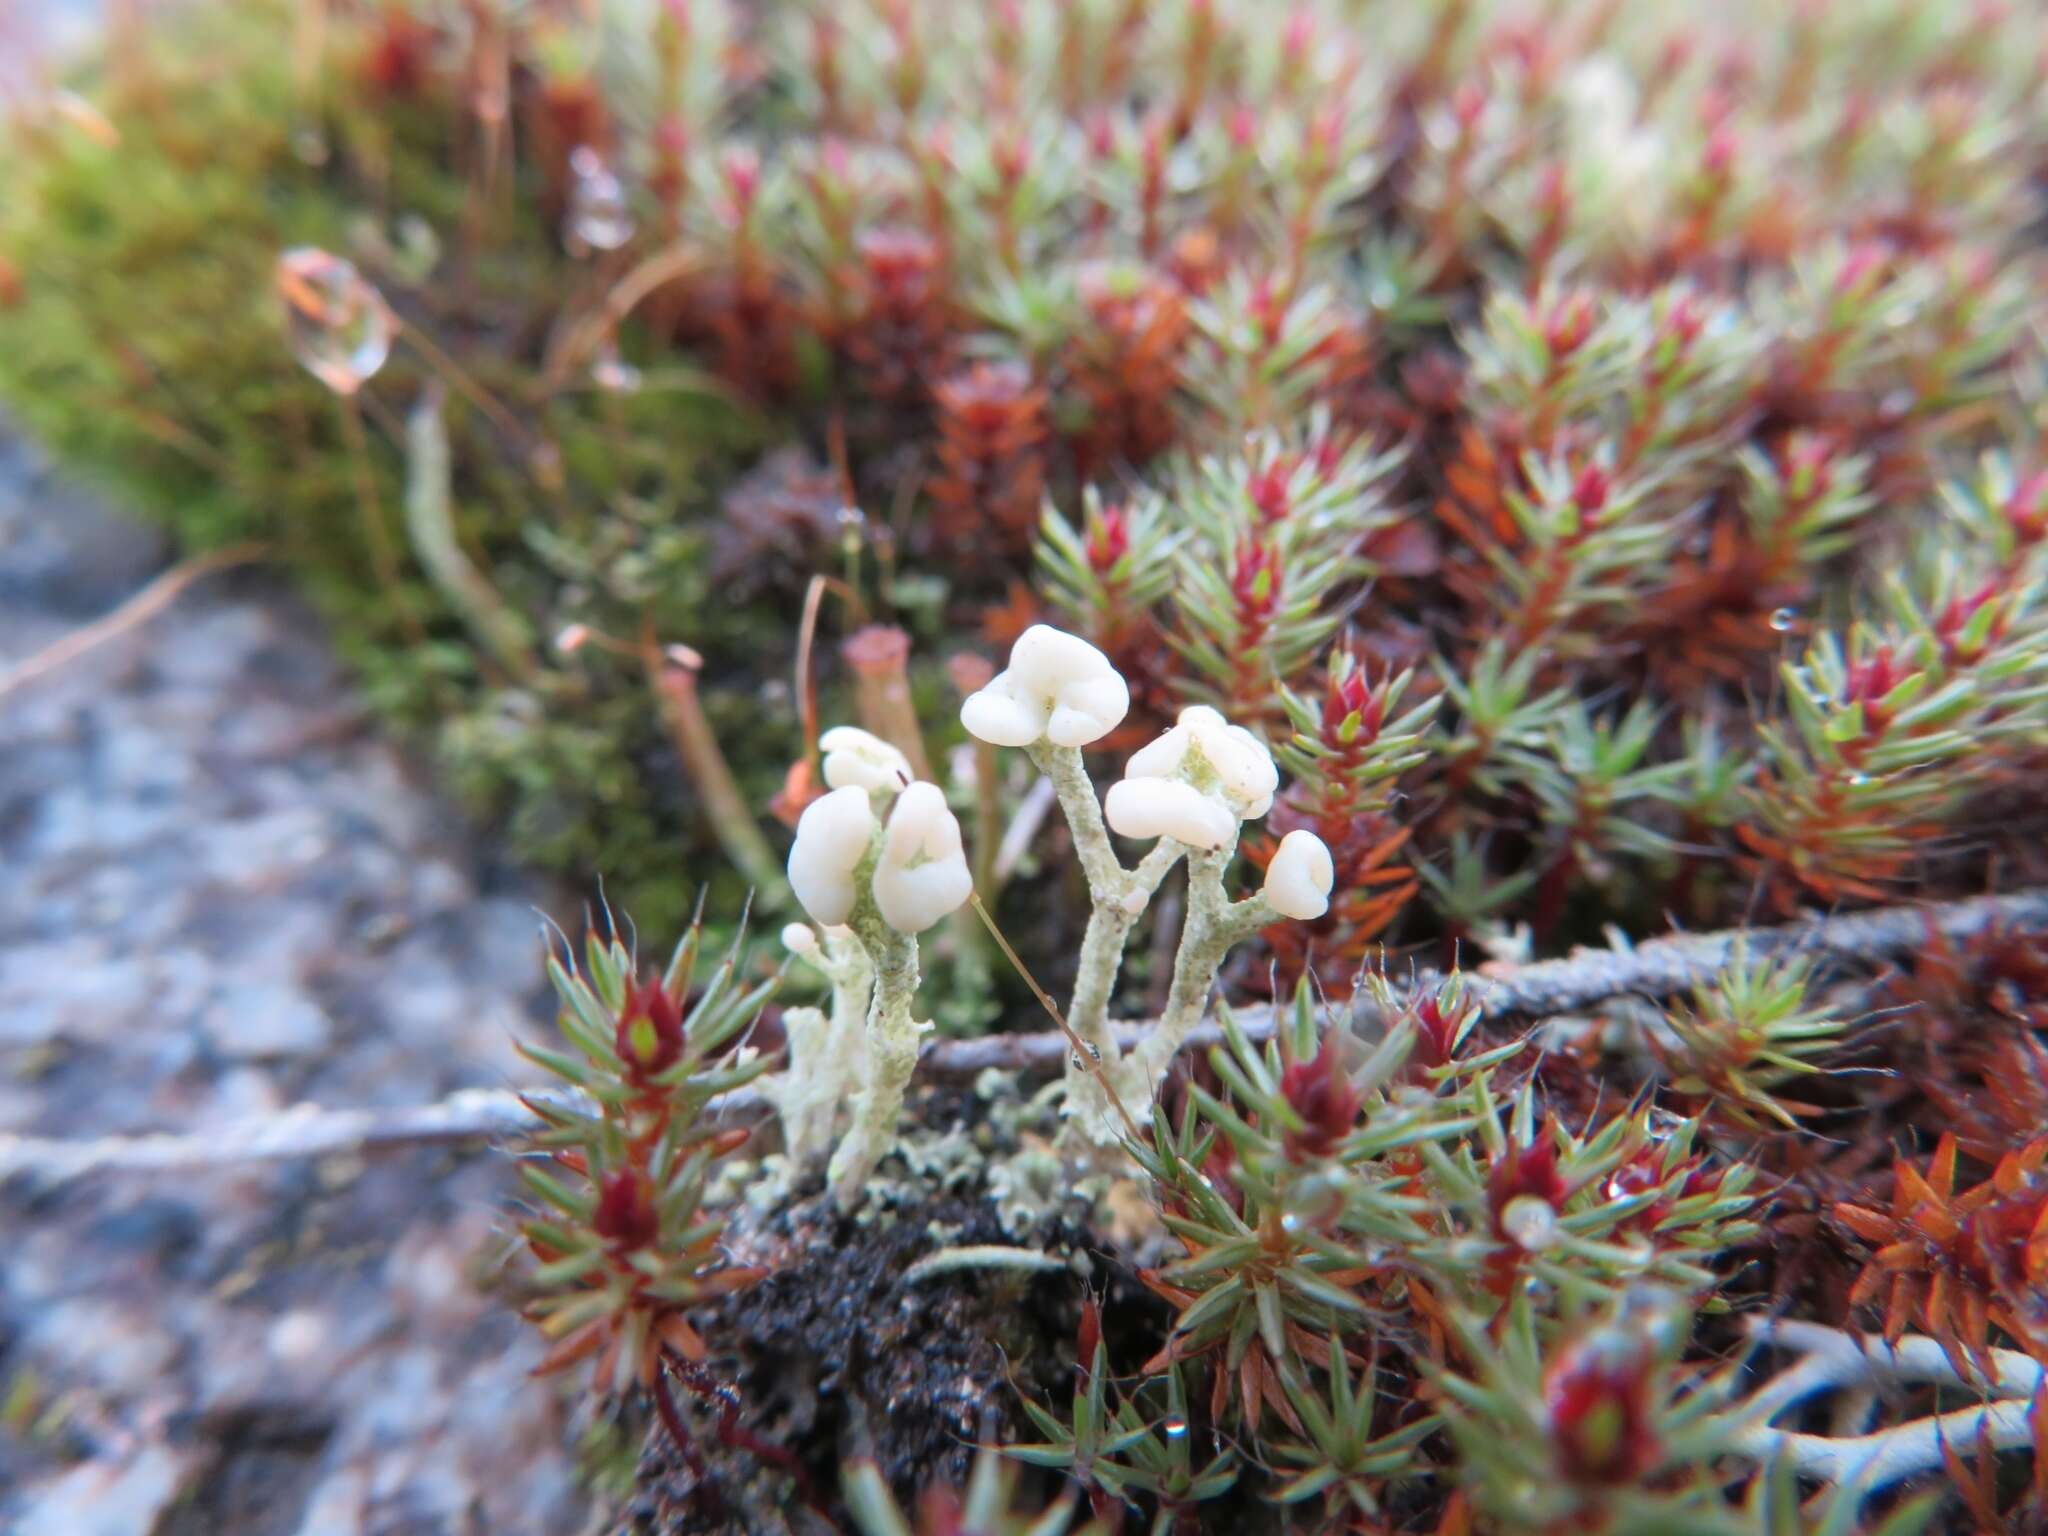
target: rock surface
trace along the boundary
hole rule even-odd
[[[527,1079],[512,1043],[547,1015],[535,892],[484,866],[460,824],[367,724],[309,614],[262,572],[210,577],[157,619],[0,698],[0,1132],[72,1137],[194,1128],[307,1100],[338,1106],[397,1105]],[[509,1182],[503,1159],[442,1149],[287,1167],[87,1180],[58,1189],[0,1188],[0,1528],[19,1536],[302,1536],[555,1533],[583,1528],[593,1503],[575,1484],[558,1400],[526,1377],[539,1351],[493,1284]],[[56,482],[26,449],[0,436],[0,672],[122,600],[166,561],[161,541]]]

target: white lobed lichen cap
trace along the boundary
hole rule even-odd
[[[1268,813],[1278,784],[1278,773],[1270,752],[1250,730],[1228,723],[1218,711],[1204,704],[1184,707],[1176,725],[1132,755],[1125,769],[1125,779],[1184,779],[1204,789],[1213,788],[1240,820],[1258,819]]]
[[[789,882],[800,903],[817,922],[828,925],[844,924],[851,916],[858,897],[853,874],[868,850],[877,825],[867,790],[853,784],[833,790],[811,803],[800,816],[788,863]]]
[[[785,948],[793,954],[806,955],[814,953],[820,947],[816,931],[807,924],[792,922],[782,928],[780,937]]]
[[[1081,747],[1102,738],[1120,723],[1130,708],[1128,686],[1104,653],[1078,636],[1041,624],[1029,627],[1013,646],[1008,667],[962,703],[961,720],[968,733],[995,746],[1025,747],[1044,739],[1063,747]]]
[[[1112,829],[1130,838],[1172,837],[1195,848],[1214,849],[1228,844],[1242,821],[1263,816],[1270,808],[1279,778],[1270,753],[1252,732],[1230,724],[1211,707],[1197,705],[1184,708],[1176,725],[1131,756],[1123,779],[1111,787],[1105,803],[1105,818]]]
[[[1223,846],[1234,836],[1239,822],[1218,799],[1177,778],[1128,778],[1111,785],[1105,800],[1105,818],[1111,828],[1124,836],[1139,839],[1169,837],[1196,849],[1215,849]]]
[[[906,756],[889,742],[857,726],[841,725],[824,732],[819,741],[824,782],[834,790],[854,785],[871,792],[895,792],[913,780],[914,774]]]
[[[887,822],[881,856],[873,876],[875,902],[885,922],[901,933],[916,935],[959,908],[971,894],[972,880],[963,850],[961,830],[939,787],[927,782],[915,782],[900,792]]]
[[[1268,865],[1262,891],[1271,907],[1283,916],[1306,922],[1320,917],[1327,911],[1333,882],[1333,864],[1329,849],[1317,835],[1304,829],[1286,833]]]

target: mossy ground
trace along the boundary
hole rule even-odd
[[[15,130],[0,237],[8,300],[0,309],[0,400],[77,473],[166,525],[187,551],[259,539],[311,590],[374,706],[429,745],[464,800],[520,860],[606,885],[650,929],[678,925],[711,865],[705,829],[637,664],[590,652],[517,688],[492,675],[451,608],[408,560],[397,592],[377,580],[338,399],[299,366],[287,346],[272,277],[280,251],[307,244],[346,253],[377,277],[395,310],[485,390],[503,394],[531,439],[500,431],[458,396],[449,407],[458,537],[492,582],[543,636],[570,622],[688,642],[707,656],[706,708],[728,737],[744,791],[759,805],[773,794],[797,741],[786,715],[762,709],[760,691],[788,667],[787,605],[731,602],[709,579],[703,514],[762,430],[757,415],[684,369],[653,370],[632,396],[581,387],[540,403],[525,398],[561,296],[595,279],[561,250],[531,164],[506,196],[472,209],[461,135],[440,107],[378,99],[338,57],[313,102],[292,80],[286,7],[202,8],[152,30],[146,62],[87,83],[104,126],[46,118]],[[432,370],[404,336],[365,396],[371,481],[388,538],[398,539],[405,470],[400,415]],[[404,284],[409,231],[476,228],[479,235],[437,250],[432,283]],[[545,441],[560,458],[560,489],[549,495],[526,461]]]

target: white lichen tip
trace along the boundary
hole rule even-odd
[[[1196,704],[1183,710],[1176,725],[1131,756],[1123,779],[1111,787],[1105,803],[1105,818],[1112,829],[1131,838],[1171,837],[1194,848],[1215,849],[1228,844],[1242,821],[1263,816],[1270,808],[1279,777],[1269,752],[1251,732],[1230,724],[1214,709]]]
[[[932,926],[964,904],[973,889],[959,825],[937,785],[919,781],[906,786],[898,796],[887,823],[881,857],[873,876],[873,894],[883,920],[899,932],[914,935]]]
[[[807,924],[792,922],[782,928],[780,938],[785,948],[793,954],[806,955],[813,953],[820,947],[816,931]]]
[[[1029,627],[1013,646],[1008,667],[962,703],[961,723],[972,736],[998,746],[1026,747],[1045,740],[1062,747],[1081,747],[1100,739],[1120,723],[1130,708],[1128,686],[1103,652],[1079,637],[1042,624]]]
[[[1302,921],[1318,919],[1327,911],[1333,882],[1333,862],[1328,848],[1317,835],[1304,829],[1287,832],[1268,865],[1262,891],[1269,905],[1282,916]]]
[[[853,874],[867,852],[877,825],[867,790],[853,785],[833,790],[811,803],[800,816],[788,863],[789,884],[806,911],[821,925],[843,924],[851,917],[858,898]]]
[[[1105,800],[1105,820],[1114,831],[1136,840],[1169,837],[1194,848],[1209,850],[1223,847],[1235,834],[1238,822],[1220,800],[1177,778],[1128,778],[1111,785]]]
[[[914,774],[906,756],[889,742],[857,726],[841,725],[825,731],[819,740],[824,782],[831,788],[859,787],[870,792],[895,792],[913,780]]]
[[[1125,771],[1125,779],[1182,779],[1203,789],[1216,791],[1239,820],[1258,819],[1268,813],[1278,784],[1278,772],[1270,752],[1252,732],[1231,724],[1216,710],[1203,704],[1184,707],[1176,725],[1131,756]]]

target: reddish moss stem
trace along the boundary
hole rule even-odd
[[[685,646],[671,646],[660,652],[649,646],[644,657],[647,674],[683,767],[700,796],[711,828],[728,857],[754,888],[756,905],[767,911],[780,910],[789,896],[780,864],[738,786],[703,709],[696,684],[702,658]]]
[[[908,758],[918,779],[931,781],[934,777],[921,735],[908,674],[910,639],[906,632],[896,626],[868,625],[858,630],[841,644],[841,655],[854,672],[860,717],[865,728],[896,746]]]

